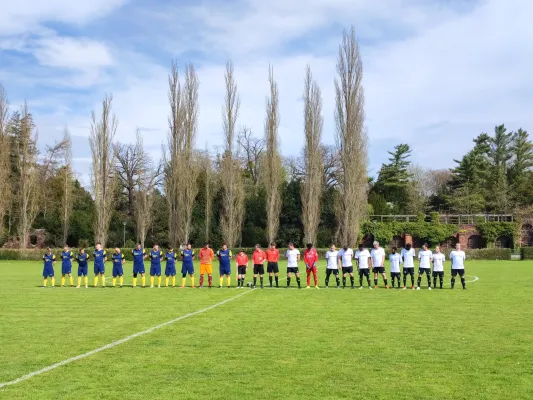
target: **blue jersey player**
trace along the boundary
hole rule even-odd
[[[137,277],[140,273],[141,277],[141,284],[144,289],[145,285],[145,270],[144,261],[146,258],[146,251],[142,248],[140,243],[137,243],[135,247],[132,252],[133,256],[133,280],[132,287],[137,287]]]
[[[176,264],[175,266],[176,259],[176,255],[173,249],[171,247],[165,255],[166,263],[165,271],[166,281],[166,285],[168,288],[170,277],[172,277],[172,287],[175,287],[176,279]]]
[[[51,280],[51,287],[53,288],[55,284],[54,269],[54,265],[56,261],[56,258],[49,247],[46,252],[42,257],[44,265],[43,272],[43,287],[46,288],[47,286],[47,281],[49,277]]]
[[[159,277],[158,278],[158,288],[162,287],[161,286],[161,260],[163,257],[163,252],[159,248],[158,244],[155,244],[153,248],[150,252],[149,256],[151,260],[150,273],[151,289],[154,285],[155,276]]]
[[[231,264],[232,252],[228,248],[226,243],[222,244],[222,249],[219,250],[216,255],[219,261],[219,269],[220,277],[219,288],[222,288],[223,284],[223,279],[226,275],[228,288],[231,286]]]
[[[73,252],[69,249],[68,245],[65,245],[62,254],[61,252],[62,268],[62,272],[61,287],[65,287],[66,276],[69,276],[70,286],[73,287],[72,266],[72,261],[74,257]]]
[[[186,247],[181,252],[182,267],[181,271],[182,275],[182,284],[180,288],[185,288],[186,277],[189,273],[191,280],[191,287],[194,288],[194,264],[193,264],[195,257],[195,252],[192,248],[191,243],[187,243]]]
[[[107,260],[107,255],[105,249],[103,249],[102,244],[98,242],[95,247],[93,255],[94,261],[94,275],[95,273],[94,282],[94,287],[97,287],[98,283],[98,277],[101,277],[102,287],[105,287],[105,263]]]
[[[86,288],[88,288],[88,265],[89,255],[86,251],[85,248],[81,248],[79,253],[76,257],[76,260],[78,264],[78,281],[77,288],[81,288],[81,283],[82,277],[84,277],[85,287]]]
[[[112,281],[112,286],[116,288],[116,282],[117,276],[119,279],[119,287],[123,287],[123,266],[125,263],[125,257],[122,253],[120,248],[115,248],[112,257],[113,264],[112,275],[113,276]]]

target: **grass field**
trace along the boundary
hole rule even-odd
[[[203,290],[108,288],[104,289],[40,288],[41,263],[0,261],[0,385],[59,362],[85,353],[160,324],[230,299],[223,304],[15,384],[0,388],[0,399],[117,398],[149,399],[162,398],[200,399],[309,399],[533,399],[533,267],[530,262],[479,261],[467,263],[467,280],[479,279],[463,291],[458,283],[455,290],[449,290],[449,270],[445,279],[446,289],[433,291],[370,290],[220,289]],[[127,286],[131,284],[131,266],[129,262],[125,267]]]

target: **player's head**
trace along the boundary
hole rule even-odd
[[[292,250],[294,249],[294,244],[291,242],[289,242],[288,245],[289,249]]]
[[[81,248],[80,250],[80,254],[84,254],[85,252],[85,248]]]
[[[363,244],[359,244],[358,246],[358,250],[361,251],[365,248],[364,247]]]
[[[65,244],[63,249],[66,253],[69,249],[69,246]]]
[[[204,245],[204,249],[208,249],[209,247],[209,243],[205,242]]]
[[[136,244],[136,249],[139,250],[141,249],[141,244],[139,243]]]
[[[374,241],[373,244],[373,246],[375,249],[379,248],[379,243],[378,241]]]
[[[412,246],[411,243],[407,243],[405,246],[405,249],[409,251],[410,250]]]
[[[228,244],[224,243],[222,244],[222,248],[224,251],[227,250],[227,245]]]
[[[119,249],[118,247],[114,249],[115,253],[118,254],[119,254],[121,250],[120,251],[120,247]]]
[[[336,247],[334,244],[331,244],[330,249],[331,251],[335,251]]]
[[[156,244],[154,244],[153,248],[155,251],[159,251],[159,246],[156,242]]]
[[[428,249],[428,245],[429,244],[425,243],[423,245],[423,250],[427,250]]]
[[[51,253],[51,248],[49,247],[48,246],[46,250],[48,255],[49,254]]]
[[[270,245],[271,248],[274,249],[276,248],[276,243],[275,242],[271,242]]]
[[[261,245],[260,244],[256,244],[255,247],[255,249],[261,249]]]
[[[240,252],[240,254],[245,254],[245,250],[243,249],[241,249]]]
[[[189,241],[186,245],[186,249],[189,250],[192,248],[192,245]]]
[[[173,253],[174,251],[174,250],[171,246],[168,251],[169,253]]]
[[[435,251],[437,252],[435,253],[440,253],[440,246],[436,246]]]
[[[348,246],[346,245],[343,246],[344,251],[347,251],[348,250]]]
[[[97,250],[101,250],[102,246],[100,242],[97,242],[95,247],[96,247]]]
[[[462,244],[458,243],[455,245],[455,249],[459,251],[460,249],[461,251],[461,245]]]
[[[392,254],[396,254],[397,250],[397,248],[396,247],[392,247]]]
[[[313,246],[312,243],[308,243],[306,246],[307,249],[310,250],[311,250]]]

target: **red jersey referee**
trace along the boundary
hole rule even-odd
[[[270,287],[273,287],[273,276],[274,274],[276,287],[279,287],[279,277],[278,279],[279,271],[278,261],[279,259],[279,251],[276,247],[276,243],[272,242],[269,249],[268,248],[266,252],[267,266],[267,272],[269,276]]]
[[[306,267],[307,279],[307,285],[306,289],[310,289],[311,272],[314,278],[315,288],[319,289],[318,283],[317,270],[318,254],[316,250],[311,243],[308,243],[306,247],[307,247],[305,251],[303,256]]]

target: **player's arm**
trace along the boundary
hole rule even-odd
[[[125,258],[124,254],[122,254],[122,260],[121,261],[122,265],[124,265],[126,261]]]
[[[104,263],[107,262],[107,254],[105,250],[104,249],[103,256]]]
[[[54,266],[56,262],[56,258],[54,254],[52,257],[52,263]]]
[[[383,248],[382,261],[382,266],[385,266],[385,260],[386,256],[385,251]]]

